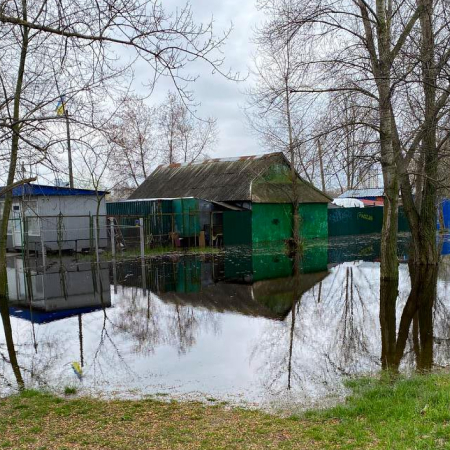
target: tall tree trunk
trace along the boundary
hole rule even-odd
[[[288,81],[288,74],[285,79],[286,99],[286,114],[288,130],[290,165],[290,171],[292,187],[292,218],[293,240],[294,252],[298,252],[300,245],[300,223],[298,182],[297,175],[295,168],[295,152],[292,128],[290,96]]]
[[[382,280],[393,279],[398,279],[397,235],[398,229],[398,212],[399,182],[392,139],[391,108],[391,58],[390,54],[391,36],[390,29],[391,25],[384,0],[377,0],[377,15],[379,20],[377,26],[379,57],[379,62],[376,68],[377,83],[379,98],[380,132],[381,162],[384,182],[384,203],[383,224],[381,242],[381,271],[380,275]]]
[[[416,264],[438,264],[438,255],[436,239],[437,209],[437,192],[438,154],[436,140],[437,127],[436,118],[436,69],[434,60],[435,54],[435,46],[432,20],[433,14],[433,0],[421,0],[422,10],[420,17],[421,34],[422,38],[421,49],[422,81],[425,103],[425,111],[424,118],[426,126],[422,144],[422,150],[424,154],[424,172],[425,176],[420,209],[420,217],[418,237],[419,243],[414,247],[418,250],[412,254],[412,261]]]
[[[15,179],[17,164],[19,144],[19,136],[21,125],[19,124],[20,114],[20,105],[28,46],[29,30],[27,27],[22,27],[22,44],[17,76],[12,120],[13,124],[12,129],[11,151],[10,158],[7,181],[7,187],[13,185]],[[12,205],[12,190],[6,192],[3,211],[1,220],[0,237],[0,304],[5,332],[6,335],[11,327],[10,323],[8,305],[7,279],[6,262],[7,235],[9,218]],[[16,378],[20,388],[23,388],[23,381],[20,375],[20,369],[17,374],[18,367],[13,344],[7,342],[10,359],[13,369],[16,374]],[[22,0],[23,14],[23,19],[27,21],[27,7],[26,0]]]

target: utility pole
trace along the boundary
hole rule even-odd
[[[69,175],[69,184],[70,188],[74,188],[73,172],[72,167],[72,161],[71,144],[70,133],[69,116],[69,112],[67,108],[64,108],[64,112],[66,120],[67,142],[68,157]]]

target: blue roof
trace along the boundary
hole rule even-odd
[[[13,197],[30,196],[94,196],[98,193],[99,195],[103,195],[109,193],[106,191],[100,191],[96,192],[95,190],[83,189],[71,188],[67,187],[49,186],[34,184],[26,184],[17,187],[13,189]],[[4,188],[0,188],[0,192],[1,190]]]
[[[71,309],[48,312],[37,310],[30,311],[29,309],[17,307],[9,307],[9,311],[11,316],[15,317],[32,322],[38,324],[42,324],[68,318],[82,314],[85,314],[97,311],[102,310],[102,306],[98,306],[94,307],[90,307],[76,308]]]

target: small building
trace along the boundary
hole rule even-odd
[[[293,193],[289,162],[282,152],[234,158],[213,159],[200,162],[159,166],[130,197],[130,201],[160,198],[184,199],[188,198],[209,203],[213,211],[221,212],[220,217],[223,227],[223,238],[225,245],[251,244],[272,241],[282,241],[292,238],[293,210],[292,211]],[[301,237],[305,239],[324,238],[328,237],[327,207],[331,198],[297,175],[298,179],[299,207],[301,218]]]
[[[32,251],[42,252],[42,246],[51,251],[64,250],[80,251],[92,248],[94,244],[94,222],[93,217],[98,215],[99,227],[99,247],[106,247],[107,243],[106,211],[105,200],[106,192],[55,186],[47,186],[35,184],[26,184],[13,189],[13,201],[8,228],[7,250],[21,250],[26,247]],[[4,201],[0,198],[0,211],[3,210]]]
[[[355,199],[359,200],[363,202],[365,206],[383,206],[385,194],[383,188],[369,188],[365,189],[352,189],[348,190],[337,197],[337,199]]]

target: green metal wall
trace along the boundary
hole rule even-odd
[[[322,272],[327,270],[328,260],[328,239],[320,239],[322,240],[304,241],[303,251],[300,262],[301,268],[301,273],[309,273]]]
[[[252,211],[224,211],[223,216],[223,238],[225,246],[242,245],[250,245],[252,241]]]
[[[328,205],[320,203],[312,203],[308,204],[299,204],[299,213],[301,218],[300,233],[301,238],[306,239],[323,239],[328,237]]]
[[[171,232],[172,226],[172,220],[169,214],[172,213],[172,200],[150,200],[148,201],[140,201],[110,202],[106,203],[107,215],[119,217],[119,225],[126,226],[134,226],[139,218],[144,218],[145,233],[156,235],[167,235]],[[121,233],[125,236],[136,233],[131,229],[124,228]]]
[[[383,207],[368,207],[364,208],[330,208],[328,211],[328,216],[329,236],[335,236],[380,233],[382,229],[383,217]],[[402,208],[399,208],[399,213],[398,230],[401,232],[409,231],[409,226]]]
[[[190,198],[181,198],[172,200],[172,207],[175,214],[175,230],[180,237],[189,237],[198,236],[200,231],[199,210],[199,203],[198,199]]]
[[[292,235],[292,204],[256,203],[252,204],[252,237],[253,243],[260,243],[274,241],[281,241],[289,239]]]
[[[280,242],[291,238],[292,234],[292,204],[259,203],[252,204],[252,211],[226,211],[223,215],[224,244],[227,246],[236,245],[243,245],[258,244],[268,242]],[[300,234],[303,239],[314,239],[318,238],[323,239],[328,237],[328,213],[327,204],[300,204],[299,209],[301,217],[301,223]]]

